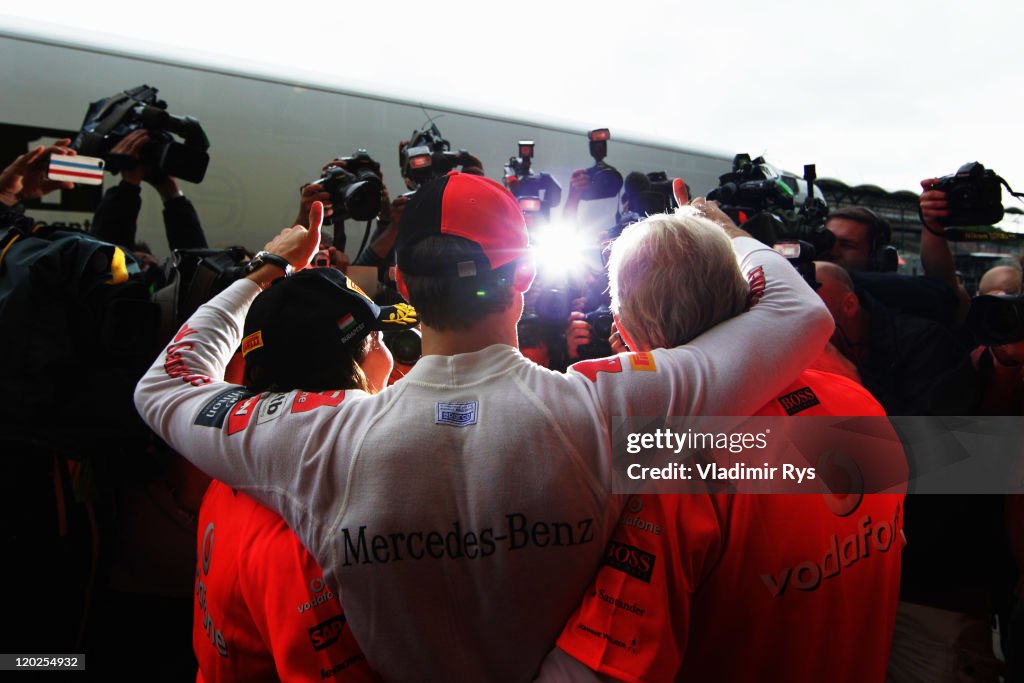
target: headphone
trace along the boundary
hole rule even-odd
[[[867,226],[871,237],[868,260],[866,270],[877,272],[895,272],[898,267],[898,254],[896,248],[891,244],[892,234],[892,229],[889,223],[870,208],[858,206],[852,216],[841,209],[828,218],[837,217],[863,223]]]
[[[868,269],[877,272],[895,272],[898,267],[898,254],[896,248],[891,244],[892,236],[892,229],[889,223],[870,208],[860,207],[870,217],[869,228],[873,235],[870,247]]]

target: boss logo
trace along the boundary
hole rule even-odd
[[[625,544],[612,540],[609,544],[603,564],[649,584],[656,559],[656,556],[633,546]]]

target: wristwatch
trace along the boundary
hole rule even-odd
[[[283,269],[285,277],[289,277],[294,273],[294,269],[288,261],[284,258],[267,251],[260,251],[251,259],[246,269],[247,274],[254,272],[265,264],[273,265]]]

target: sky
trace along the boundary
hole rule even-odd
[[[520,0],[500,3],[451,1],[236,4],[180,0],[155,12],[136,2],[107,1],[99,12],[94,4],[53,0],[4,9],[0,27],[27,20],[58,24],[83,36],[130,37],[152,51],[198,51],[335,81],[341,86],[397,94],[407,93],[469,109],[586,128],[604,124],[620,135],[667,141],[677,145],[727,154],[743,151],[763,155],[776,166],[800,172],[805,163],[816,163],[818,176],[837,178],[851,185],[869,183],[891,190],[918,190],[920,179],[953,173],[963,163],[977,160],[1024,189],[1024,166],[1018,126],[1024,112],[1023,3],[982,0],[969,3],[899,0],[846,3],[749,0],[731,3],[646,2],[618,3]],[[1024,206],[1004,194],[1005,206]]]

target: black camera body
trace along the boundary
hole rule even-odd
[[[561,202],[561,186],[551,175],[545,172],[534,173],[531,169],[534,145],[533,141],[519,141],[520,157],[510,157],[508,165],[504,168],[504,184],[519,201],[520,207],[528,216],[539,215],[545,220],[549,218],[551,209]]]
[[[620,172],[603,160],[607,155],[607,141],[610,137],[610,131],[606,128],[590,130],[588,134],[590,155],[594,158],[595,163],[592,167],[584,169],[590,179],[590,185],[582,196],[583,200],[595,200],[616,197],[623,185],[623,178]]]
[[[115,173],[136,163],[134,159],[110,154],[110,150],[129,133],[141,128],[149,132],[150,140],[140,152],[140,162],[161,173],[198,184],[204,179],[209,162],[209,141],[198,120],[190,116],[173,116],[167,110],[167,103],[157,98],[158,89],[143,85],[92,103],[86,114],[79,132],[70,146],[83,155],[102,157],[107,163],[107,168]],[[176,141],[175,136],[181,137],[182,142]]]
[[[457,152],[450,151],[450,143],[444,139],[436,125],[432,122],[428,128],[414,132],[411,141],[400,146],[400,162],[402,174],[411,190],[415,190],[425,183],[433,179],[442,177],[456,168],[481,167],[480,160],[462,148]]]
[[[1002,180],[992,169],[986,169],[978,162],[970,162],[960,167],[956,173],[942,177],[931,189],[945,192],[948,202],[949,216],[942,219],[941,223],[945,226],[975,226],[992,225],[1001,221],[1004,215],[1004,210],[1001,199],[1001,186]]]
[[[373,160],[365,149],[358,149],[352,156],[337,158],[335,162],[343,162],[344,165],[329,165],[321,178],[317,181],[330,196],[334,214],[329,220],[325,217],[325,224],[350,218],[359,221],[369,221],[378,215],[381,209],[381,193],[383,185],[379,163]]]
[[[813,184],[816,177],[814,165],[804,165],[804,178],[781,173],[761,157],[752,160],[748,154],[736,154],[733,161],[733,171],[719,177],[720,185],[707,194],[707,199],[718,201],[721,209],[735,222],[765,244],[774,245],[779,242],[803,241],[816,252],[808,255],[810,259],[830,253],[835,241],[834,235],[825,228],[828,206],[823,193]]]
[[[972,334],[978,345],[1000,345],[1024,340],[1024,295],[984,295],[973,298],[965,326]]]

